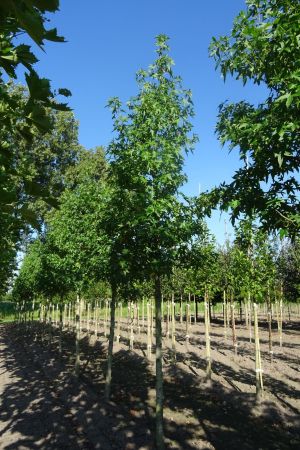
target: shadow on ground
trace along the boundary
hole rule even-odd
[[[47,337],[42,343],[38,327],[25,330],[23,325],[0,325],[1,365],[0,371],[2,384],[0,415],[0,449],[7,450],[122,449],[154,449],[154,398],[155,379],[153,372],[153,363],[148,364],[145,358],[134,352],[127,351],[120,345],[114,357],[112,396],[111,403],[105,403],[103,397],[106,346],[92,337],[85,337],[81,342],[81,374],[78,380],[72,374],[74,362],[74,336],[70,333],[64,333],[63,344],[63,356],[59,357],[57,350],[57,337],[54,332],[50,341]],[[219,382],[206,383],[202,372],[205,366],[201,360],[198,367],[201,373],[190,374],[185,368],[184,359],[178,359],[176,366],[166,363],[165,398],[165,431],[167,448],[188,449],[300,449],[299,418],[293,414],[281,416],[273,403],[266,401],[257,409],[253,395],[227,389]],[[238,375],[230,368],[230,360],[227,365],[214,367],[217,372],[231,380]],[[277,388],[284,391],[285,387],[277,383]],[[166,362],[171,356],[166,354]]]

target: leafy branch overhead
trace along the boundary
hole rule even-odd
[[[295,234],[299,229],[300,219],[299,191],[300,187],[298,174],[300,161],[300,49],[299,41],[300,15],[299,3],[292,0],[281,0],[274,2],[266,0],[247,1],[247,10],[241,12],[235,20],[231,35],[213,39],[210,48],[210,52],[225,80],[229,74],[244,83],[264,84],[268,90],[268,97],[260,105],[252,105],[244,101],[237,103],[225,103],[220,105],[216,132],[222,144],[228,143],[230,150],[238,147],[242,167],[235,172],[232,183],[223,183],[211,193],[212,200],[220,203],[223,209],[231,208],[233,222],[243,215],[254,216],[258,213],[264,228],[268,230],[279,230]]]
[[[46,13],[55,13],[58,9],[60,3],[56,0],[43,1],[37,0],[3,0],[0,6],[0,36],[1,40],[0,53],[0,77],[1,97],[3,98],[1,120],[4,125],[10,128],[15,124],[10,122],[13,120],[12,114],[14,105],[10,101],[6,86],[3,80],[4,72],[10,77],[16,79],[16,69],[19,65],[24,67],[28,72],[26,75],[26,80],[29,92],[29,96],[25,110],[26,127],[24,124],[24,130],[20,129],[19,131],[29,135],[31,126],[36,126],[39,130],[46,131],[51,127],[51,122],[48,114],[45,108],[48,107],[61,110],[68,110],[67,104],[57,102],[54,94],[51,89],[49,80],[45,78],[40,78],[33,66],[38,60],[29,45],[21,44],[17,44],[23,34],[27,34],[33,41],[37,45],[43,49],[45,41],[64,42],[64,37],[58,36],[56,28],[46,29],[45,25],[47,22]],[[57,94],[66,96],[70,96],[70,91],[66,89],[59,89]]]

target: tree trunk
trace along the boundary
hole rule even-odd
[[[224,337],[226,341],[227,339],[227,307],[226,296],[226,292],[224,288],[223,293],[223,314],[224,332]]]
[[[212,301],[208,300],[208,304],[209,320],[211,324],[212,321],[212,307],[211,302]]]
[[[59,305],[59,354],[61,357],[62,353],[62,342],[63,324],[63,311],[62,298]]]
[[[77,294],[76,309],[75,319],[76,325],[75,346],[75,375],[78,377],[80,369],[80,346],[79,342],[80,338],[80,299],[79,294]]]
[[[258,305],[254,304],[254,320],[255,342],[255,361],[256,383],[256,400],[258,403],[262,399],[263,393],[263,388],[262,367],[261,361],[260,346],[259,338],[258,321],[257,306]]]
[[[155,279],[155,299],[156,313],[155,317],[156,325],[156,448],[159,450],[163,450],[164,448],[163,418],[163,383],[162,360],[162,335],[161,312],[161,303],[162,299],[161,292],[161,283],[160,276],[156,274]]]
[[[231,313],[232,331],[232,337],[234,349],[235,355],[237,355],[237,340],[236,336],[235,319],[235,314],[234,310],[235,306],[233,302],[232,298],[232,296],[230,300],[231,304]]]
[[[210,338],[210,326],[209,305],[209,300],[207,295],[205,292],[204,303],[204,309],[205,327],[205,331],[206,351],[206,360],[207,364],[206,369],[206,380],[211,380],[212,371],[211,368],[211,359]]]
[[[113,346],[114,341],[115,321],[115,309],[117,293],[117,286],[113,281],[111,284],[112,297],[111,301],[110,318],[110,329],[108,349],[107,368],[106,378],[105,385],[105,400],[109,401],[110,397],[111,388],[112,368]]]

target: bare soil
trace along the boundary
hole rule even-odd
[[[155,406],[154,347],[152,362],[146,359],[146,326],[136,333],[133,352],[129,350],[129,338],[125,322],[123,323],[120,343],[115,345],[112,394],[111,402],[105,403],[103,396],[107,341],[100,329],[97,338],[83,329],[81,344],[81,374],[77,380],[73,374],[75,344],[73,331],[65,330],[63,336],[63,355],[58,354],[58,330],[45,334],[42,338],[41,325],[36,322],[29,326],[13,323],[0,325],[0,450],[11,450],[118,449],[122,450],[139,449],[154,449]],[[201,320],[190,327],[188,344],[185,338],[185,324],[176,323],[176,365],[172,361],[171,342],[166,336],[164,341],[165,405],[164,422],[166,449],[246,449],[300,449],[300,320],[286,321],[283,328],[283,347],[279,347],[277,330],[274,322],[273,339],[273,363],[269,357],[267,327],[264,319],[260,323],[260,336],[264,376],[264,399],[258,406],[255,401],[254,343],[249,343],[249,333],[244,324],[237,323],[238,353],[235,357],[229,329],[225,340],[221,320],[215,319],[211,325],[212,382],[205,381],[205,345],[204,326]]]

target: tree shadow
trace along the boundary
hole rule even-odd
[[[34,332],[28,328],[24,337],[24,327],[1,327],[1,372],[7,372],[9,377],[1,395],[0,422],[0,448],[4,450],[31,449],[53,450],[68,449],[108,449],[153,448],[153,438],[151,417],[145,412],[148,395],[147,383],[142,382],[151,377],[144,359],[122,353],[116,354],[113,367],[114,383],[112,401],[106,404],[103,399],[103,391],[105,356],[101,343],[92,344],[86,336],[81,341],[81,374],[77,380],[72,374],[74,341],[71,333],[64,334],[63,346],[65,354],[60,359],[55,348],[55,329],[51,345],[34,341]],[[127,391],[123,401],[118,397],[121,391]],[[97,377],[92,376],[97,367]],[[89,364],[84,365],[89,357]]]
[[[81,373],[77,380],[72,374],[74,363],[74,332],[66,331],[63,335],[63,354],[59,358],[57,350],[58,329],[52,331],[51,345],[46,337],[41,343],[39,327],[26,329],[22,326],[0,326],[1,362],[0,373],[8,374],[1,396],[2,402],[0,409],[0,448],[4,450],[117,449],[123,450],[154,449],[155,411],[155,388],[154,365],[135,352],[124,350],[122,341],[116,348],[113,360],[113,377],[111,401],[107,403],[102,399],[105,377],[107,341],[100,335],[96,341],[93,336],[83,335],[80,343],[81,353]],[[227,388],[220,381],[204,382],[205,360],[191,350],[187,353],[177,352],[177,365],[169,363],[172,359],[171,348],[164,351],[165,361],[165,426],[166,448],[177,448],[189,450],[200,448],[205,449],[296,449],[300,446],[299,419],[295,414],[279,411],[275,404],[265,399],[257,410],[254,395]],[[237,372],[228,365],[217,362],[212,369],[228,380],[252,384],[255,376],[244,370]],[[267,383],[281,395],[293,395],[285,384],[271,376]],[[197,370],[189,371],[188,364],[192,368],[197,362]],[[146,350],[143,342],[138,350]]]

